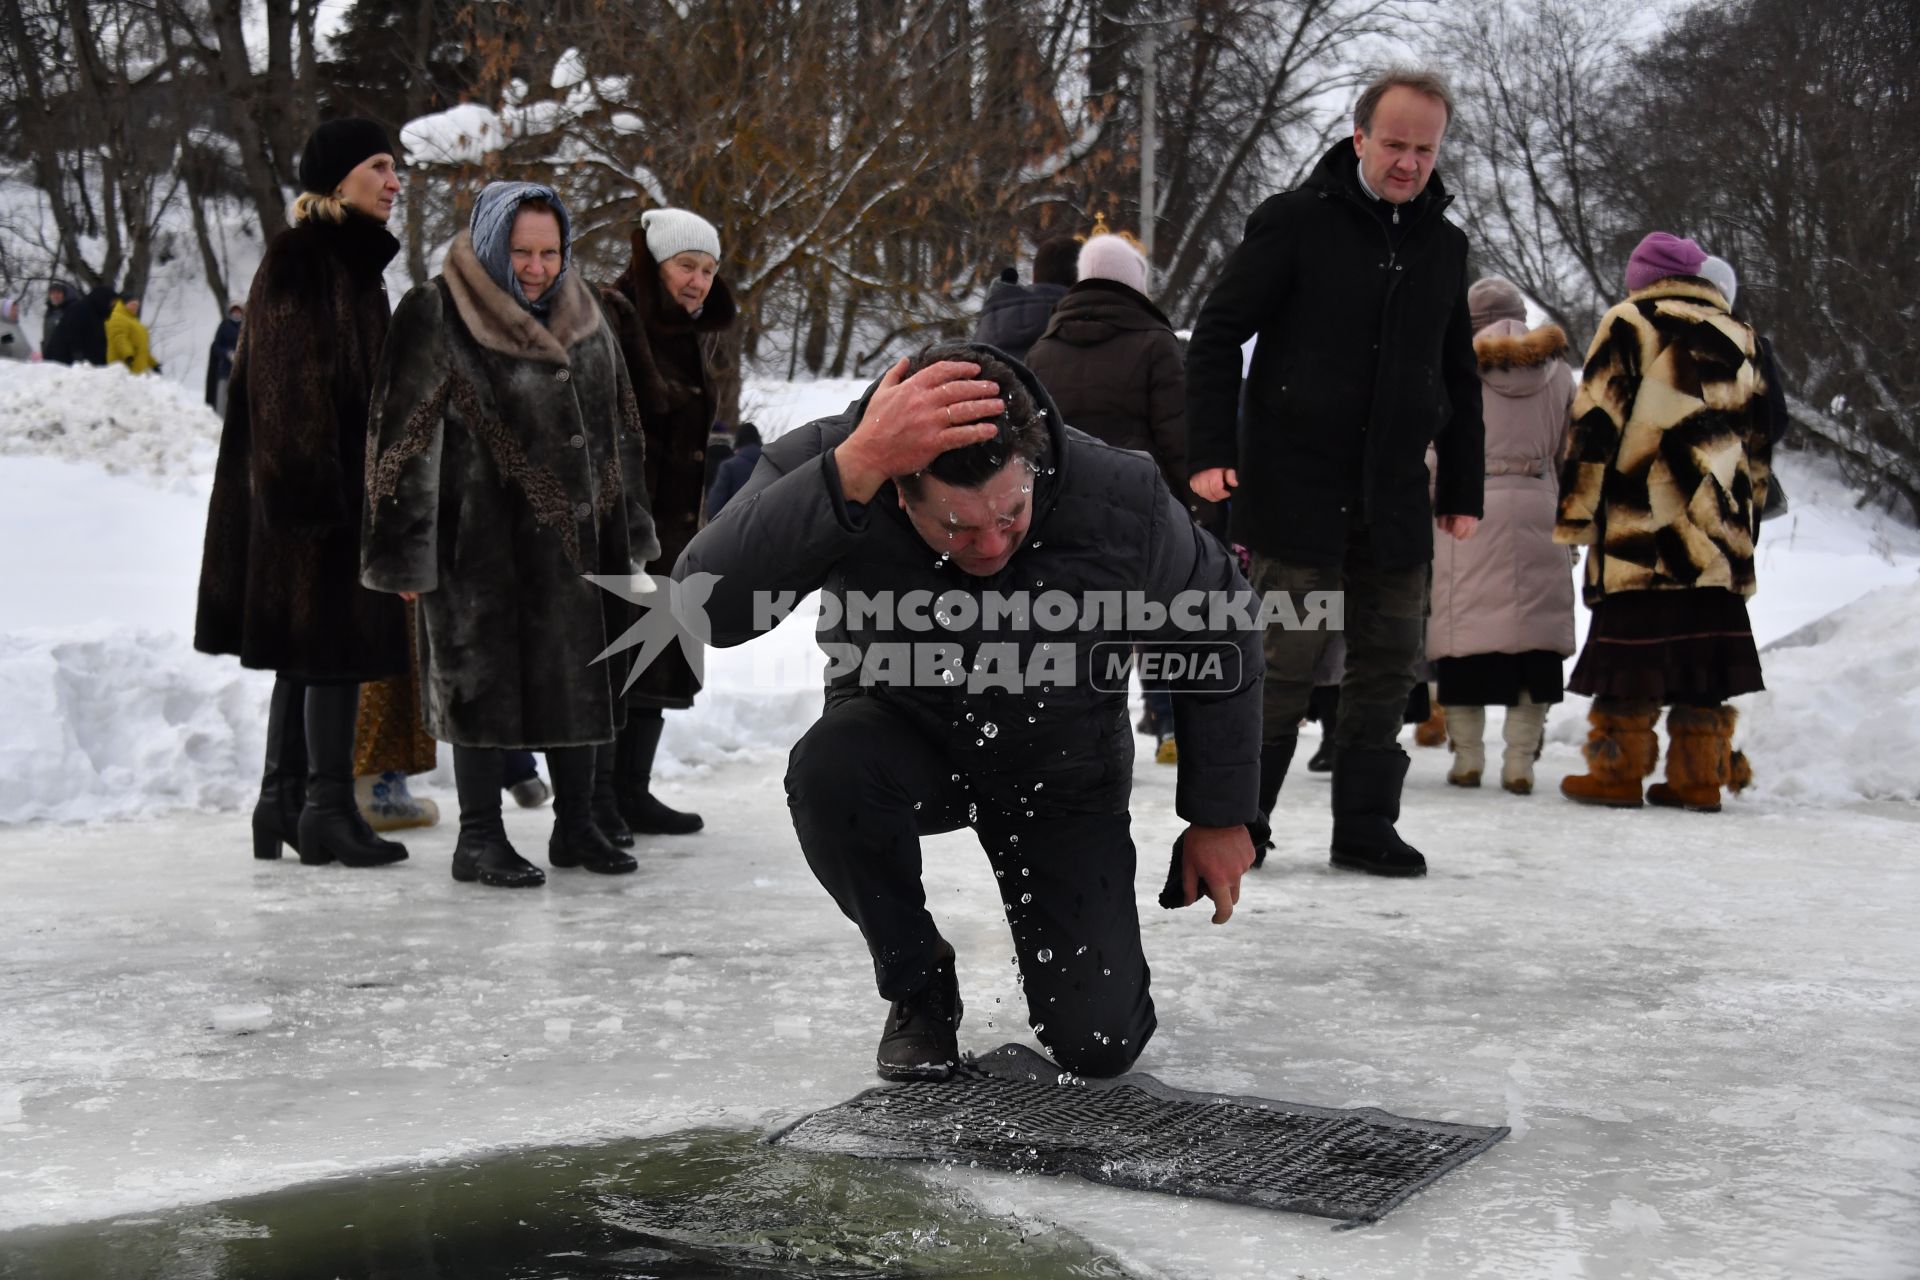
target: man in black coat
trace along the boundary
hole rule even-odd
[[[1134,899],[1135,852],[1128,832],[1132,744],[1121,661],[1135,640],[1185,640],[1223,660],[1174,696],[1183,736],[1175,807],[1186,820],[1180,882],[1162,902],[1214,899],[1216,923],[1228,919],[1253,850],[1244,825],[1256,817],[1260,661],[1255,630],[1215,619],[1207,606],[1246,590],[1231,556],[1194,526],[1147,456],[1114,449],[1065,426],[1037,378],[980,344],[949,343],[893,368],[846,412],[788,433],[766,448],[748,487],[687,547],[674,572],[683,590],[712,588],[705,607],[713,644],[732,646],[771,628],[796,599],[824,588],[818,639],[830,658],[825,712],[793,749],[785,785],[797,835],[813,872],[867,939],[881,995],[893,1002],[876,1060],[890,1079],[945,1078],[957,1061],[960,1011],[953,952],[928,914],[921,879],[920,836],[971,826],[993,864],[1014,938],[1035,1034],[1067,1070],[1104,1077],[1126,1071],[1156,1028]]]
[[[975,326],[972,340],[995,347],[1024,363],[1032,344],[1044,333],[1055,305],[1076,282],[1079,242],[1063,235],[1043,242],[1036,251],[1032,286],[1021,286],[1015,269],[1007,267],[991,287],[985,304]]]
[[[708,492],[706,515],[708,521],[717,518],[726,505],[745,485],[757,465],[762,449],[760,436],[756,424],[743,421],[736,430],[732,441],[734,452],[720,464]]]
[[[44,360],[71,365],[82,364],[105,367],[107,347],[106,325],[117,299],[116,291],[110,286],[100,285],[68,307],[43,349]]]
[[[1254,552],[1253,585],[1262,592],[1343,592],[1348,650],[1334,768],[1332,860],[1336,866],[1386,875],[1424,875],[1425,859],[1394,830],[1408,760],[1395,741],[1422,649],[1433,522],[1454,538],[1471,537],[1481,513],[1484,465],[1480,391],[1466,296],[1466,239],[1443,215],[1450,199],[1432,168],[1452,110],[1445,82],[1430,73],[1395,71],[1376,80],[1358,100],[1353,138],[1332,148],[1304,185],[1260,205],[1198,318],[1187,354],[1189,461],[1194,492],[1212,501],[1232,497],[1232,534]],[[1269,815],[1290,762],[1328,631],[1268,629],[1260,803]],[[1425,455],[1430,441],[1438,456],[1437,485],[1430,505]],[[1255,352],[1241,401],[1242,343],[1257,335]]]

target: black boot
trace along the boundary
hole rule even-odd
[[[1259,801],[1261,817],[1257,824],[1248,828],[1254,847],[1254,868],[1263,866],[1268,851],[1274,847],[1271,835],[1271,815],[1297,746],[1297,734],[1272,743],[1264,743],[1261,748],[1260,761]]]
[[[298,826],[305,799],[308,764],[305,734],[305,686],[289,677],[278,676],[271,695],[262,788],[251,819],[254,858],[268,861],[280,858],[282,844],[299,853]]]
[[[953,947],[943,939],[938,942],[935,962],[929,981],[920,991],[893,1001],[876,1054],[876,1069],[881,1078],[900,1081],[948,1079],[959,1062],[957,1033],[964,1011],[958,988]]]
[[[1331,773],[1334,767],[1334,739],[1337,722],[1340,690],[1339,685],[1316,687],[1312,696],[1321,730],[1320,744],[1307,763],[1309,773]]]
[[[649,789],[654,759],[664,726],[662,715],[658,709],[630,710],[628,724],[620,731],[614,781],[618,806],[628,828],[635,834],[683,835],[700,831],[704,825],[700,815],[673,810],[652,796]]]
[[[1338,752],[1333,777],[1333,828],[1330,858],[1333,866],[1385,876],[1410,877],[1426,875],[1427,867],[1423,856],[1399,837],[1394,825],[1399,816],[1401,792],[1410,761],[1398,746],[1385,749],[1344,748]]]
[[[319,685],[306,689],[305,714],[309,773],[306,798],[297,827],[299,860],[312,866],[337,861],[351,867],[370,867],[401,861],[409,855],[402,844],[376,836],[360,812],[353,793],[352,756],[358,701],[358,685]]]
[[[616,849],[632,848],[636,840],[620,814],[615,783],[618,742],[609,742],[594,746],[594,772],[591,810],[593,823]]]
[[[601,874],[622,874],[637,871],[638,863],[632,856],[613,846],[595,824],[592,811],[596,748],[589,746],[550,750],[546,753],[554,792],[553,806],[556,819],[549,844],[549,863],[556,868],[581,868]]]
[[[503,753],[496,749],[454,746],[453,761],[460,812],[458,836],[450,870],[455,881],[480,883],[487,886],[509,888],[538,887],[546,882],[545,872],[519,855],[508,840],[502,819],[501,790],[504,762]]]

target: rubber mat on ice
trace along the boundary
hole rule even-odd
[[[1373,1108],[1341,1109],[1179,1090],[1141,1073],[1087,1082],[1068,1075],[1030,1048],[1011,1044],[977,1059],[948,1081],[886,1085],[802,1119],[769,1137],[769,1141],[811,1151],[867,1157],[963,1162],[1012,1171],[1077,1174],[1089,1180],[1142,1190],[1209,1198],[1340,1219],[1350,1225],[1374,1222],[1418,1191],[1492,1147],[1509,1129],[1405,1118]]]

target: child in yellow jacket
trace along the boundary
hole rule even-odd
[[[108,364],[124,363],[136,374],[159,370],[160,365],[151,357],[148,331],[138,318],[141,305],[141,299],[131,298],[117,302],[105,325]]]

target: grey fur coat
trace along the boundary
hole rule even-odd
[[[374,391],[361,580],[375,590],[421,592],[420,648],[428,730],[441,740],[473,747],[543,748],[609,741],[618,726],[623,662],[594,660],[625,629],[631,612],[621,599],[587,581],[584,574],[626,574],[659,553],[643,482],[643,436],[624,362],[592,292],[576,275],[566,278],[545,327],[488,278],[464,232],[455,241],[441,276],[409,292],[396,311]]]

